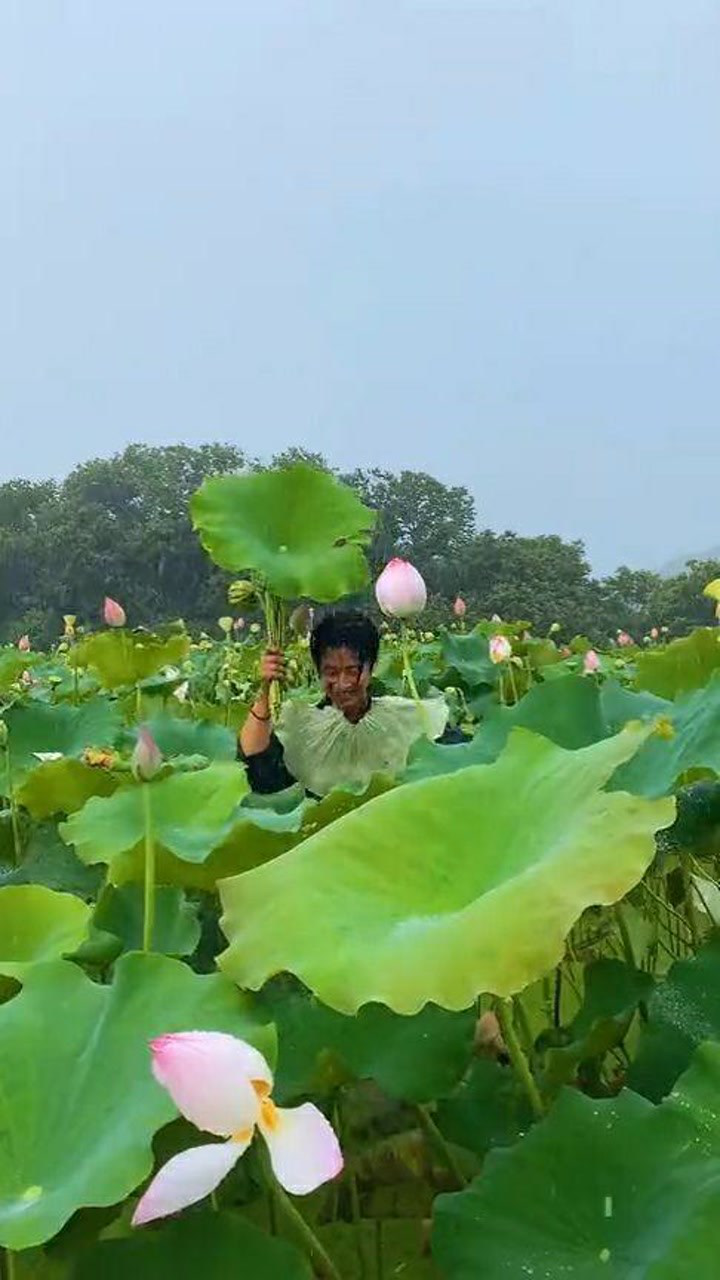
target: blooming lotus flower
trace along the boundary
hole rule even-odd
[[[461,619],[465,617],[467,610],[467,606],[465,600],[458,595],[455,600],[453,607],[453,612],[456,618]]]
[[[334,1130],[321,1112],[310,1102],[293,1109],[278,1108],[270,1098],[274,1078],[264,1057],[253,1046],[227,1033],[197,1031],[164,1035],[151,1042],[153,1075],[169,1094],[182,1115],[202,1130],[226,1140],[194,1147],[173,1157],[160,1169],[137,1206],[132,1221],[134,1227],[174,1213],[210,1195],[249,1147],[257,1127],[267,1144],[273,1171],[280,1184],[291,1193],[304,1196],[336,1176],[343,1168],[343,1157]]]
[[[506,636],[498,634],[491,637],[489,643],[489,654],[491,661],[495,664],[499,664],[508,661],[512,655],[512,644]]]
[[[400,558],[394,558],[387,565],[376,582],[375,593],[380,609],[387,615],[400,619],[405,619],[419,614],[424,608],[427,602],[427,592],[425,583],[422,577],[412,564]]]
[[[141,727],[138,731],[138,736],[131,760],[131,769],[136,779],[145,782],[149,781],[158,773],[163,761],[163,756],[152,735],[147,727]]]
[[[126,620],[126,615],[125,611],[119,603],[109,597],[105,597],[103,608],[103,615],[105,623],[110,627],[121,627],[125,626]]]
[[[18,650],[22,652],[28,652],[31,648],[30,636],[26,634],[19,638],[17,645]]]
[[[595,650],[591,649],[585,653],[583,663],[583,670],[584,674],[592,674],[598,671],[600,666],[600,660]]]
[[[239,632],[244,629],[246,624],[244,617],[241,616],[236,618],[233,624],[234,629]]]
[[[658,628],[655,626],[650,629],[650,637],[654,640],[658,639],[660,633]]]
[[[28,687],[32,686],[35,682],[33,677],[30,671],[26,669],[22,673],[20,679],[23,686]]]
[[[632,646],[634,643],[633,639],[626,631],[619,630],[617,634],[617,644],[622,647]]]

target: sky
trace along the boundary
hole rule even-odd
[[[48,0],[3,0],[0,15],[0,479],[62,477],[80,460],[111,455],[128,444],[227,441],[264,457],[293,444],[323,452],[333,465],[420,469],[471,489],[481,526],[583,539],[597,573],[624,563],[649,568],[720,543],[718,511],[720,376],[720,6],[716,0]]]

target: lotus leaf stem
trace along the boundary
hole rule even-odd
[[[144,846],[145,860],[143,935],[143,952],[149,952],[152,948],[152,941],[154,925],[155,906],[156,853],[153,827],[150,789],[151,783],[143,782],[141,786],[144,818]]]
[[[544,1116],[545,1110],[538,1088],[515,1030],[512,1008],[512,1001],[499,999],[496,1004],[496,1010],[504,1041],[513,1067],[525,1090],[534,1115],[539,1119]]]

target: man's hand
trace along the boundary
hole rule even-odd
[[[284,654],[279,650],[267,649],[262,657],[260,667],[261,677],[265,688],[273,681],[284,681],[285,677],[285,659]]]

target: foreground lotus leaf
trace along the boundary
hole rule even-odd
[[[365,507],[353,491],[328,474],[302,463],[281,470],[207,478],[191,501],[191,517],[206,550],[219,566],[230,571],[255,570],[274,594],[287,599],[305,597],[326,603],[363,588],[369,575],[363,551],[376,515]]]
[[[672,821],[675,803],[602,790],[614,770],[633,755],[651,730],[635,724],[613,738],[571,753],[526,730],[515,729],[499,760],[393,790],[334,823],[273,862],[222,883],[223,929],[231,944],[218,963],[241,985],[257,988],[271,975],[284,970],[295,974],[328,1005],[350,1014],[369,1001],[380,1001],[400,1013],[416,1013],[428,1000],[450,1009],[467,1008],[481,990],[509,996],[547,972],[560,960],[568,931],[588,904],[613,904],[639,880],[654,856],[654,832]]]
[[[51,960],[73,952],[85,937],[88,929],[90,909],[81,899],[69,893],[61,893],[37,884],[5,885],[0,890],[0,975],[22,977],[29,967],[39,962]]]
[[[202,862],[223,837],[225,825],[248,788],[244,773],[236,764],[217,763],[195,773],[178,773],[154,782],[124,787],[109,797],[93,797],[61,827],[61,834],[68,844],[72,844],[80,858],[89,865],[100,861],[112,864],[117,857],[138,845],[144,834],[143,786],[149,787],[153,829],[157,841],[177,857],[192,862]]]
[[[436,1203],[432,1253],[447,1280],[494,1280],[498,1277],[580,1277],[591,1280],[716,1280],[718,1273],[718,1216],[720,1212],[720,1045],[705,1045],[669,1100],[657,1107],[629,1090],[610,1100],[597,1100],[570,1090],[564,1092],[548,1118],[510,1149],[489,1154],[481,1176],[460,1194],[440,1196]]]
[[[214,1213],[208,1210],[181,1217],[149,1232],[123,1239],[101,1241],[81,1259],[73,1280],[129,1280],[199,1280],[228,1280],[234,1269],[233,1259],[242,1259],[237,1273],[249,1280],[311,1280],[312,1271],[309,1264],[295,1247],[286,1241],[269,1235],[238,1215],[227,1212]]]
[[[171,1100],[153,1078],[148,1067],[148,1040],[185,1027],[226,1031],[250,1041],[267,1056],[274,1056],[274,1032],[255,1017],[253,1004],[220,975],[198,976],[178,961],[156,955],[131,954],[117,961],[112,986],[91,982],[77,966],[60,960],[37,966],[27,974],[22,992],[0,1007],[0,1131],[0,1243],[11,1249],[23,1249],[50,1239],[79,1207],[117,1204],[146,1178],[153,1166],[152,1135],[177,1114]]]

